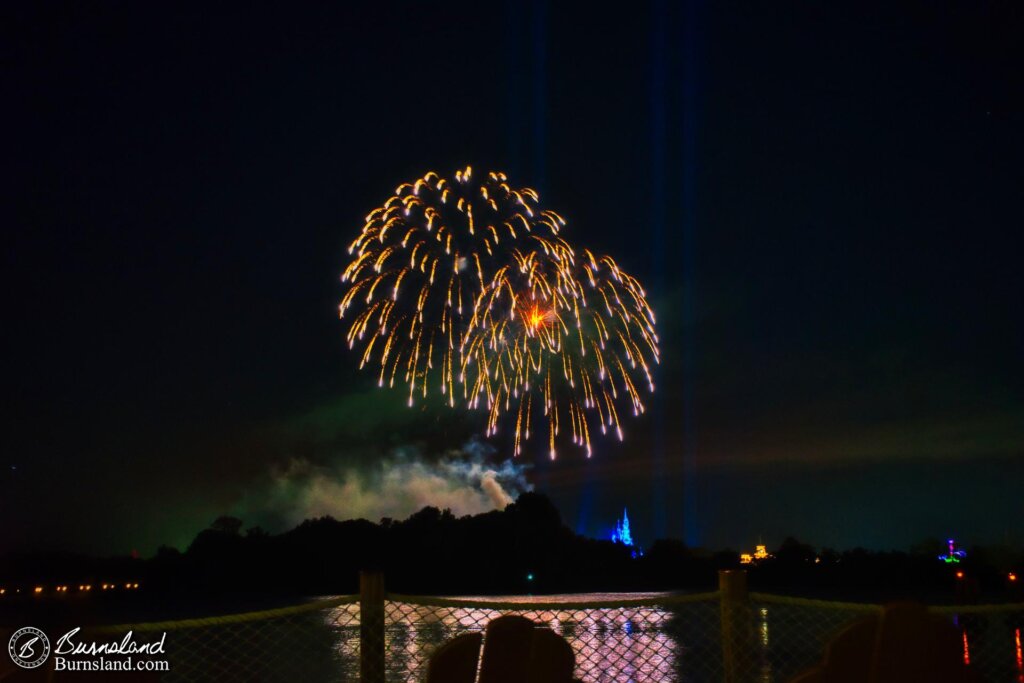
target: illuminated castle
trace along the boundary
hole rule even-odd
[[[630,528],[630,523],[628,517],[628,512],[625,508],[622,520],[617,521],[615,529],[612,533],[611,540],[617,543],[621,543],[628,546],[634,546]]]
[[[765,545],[756,545],[754,554],[746,553],[740,554],[740,560],[741,564],[753,564],[759,561],[770,558],[771,556],[767,551]]]
[[[622,519],[617,521],[614,531],[612,532],[611,539],[613,543],[620,543],[632,549],[632,557],[636,558],[643,555],[642,549],[635,544],[631,533],[630,524],[628,517],[628,512],[624,507],[624,513]]]

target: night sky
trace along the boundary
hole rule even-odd
[[[599,442],[589,463],[570,451],[552,465],[542,444],[519,459],[532,486],[554,498],[568,524],[592,536],[609,530],[625,505],[641,543],[666,534],[714,548],[779,542],[787,534],[830,547],[904,548],[928,536],[1024,544],[1024,311],[1021,266],[1024,188],[1024,12],[1017,3],[966,2],[861,8],[862,3],[559,3],[536,0],[523,3],[68,3],[6,3],[0,12],[0,63],[5,100],[2,378],[6,397],[0,439],[0,550],[62,549],[99,553],[152,552],[161,542],[183,546],[215,517],[228,512],[279,531],[287,514],[266,491],[290,461],[370,472],[402,450],[429,461],[481,434],[484,415],[407,409],[402,392],[378,392],[346,348],[337,314],[346,247],[372,210],[403,180],[464,167],[503,170],[569,219],[564,236],[609,253],[644,282],[658,315],[664,361],[647,415],[626,423],[626,443]],[[497,464],[510,452],[499,438],[485,457]]]

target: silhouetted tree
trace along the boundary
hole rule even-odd
[[[219,516],[211,525],[210,529],[214,531],[230,535],[238,535],[242,527],[243,523],[240,519],[230,516]]]
[[[813,562],[816,556],[815,549],[811,546],[803,543],[792,537],[785,538],[775,554],[779,563],[785,565],[798,565]]]

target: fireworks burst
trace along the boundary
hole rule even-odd
[[[645,409],[637,383],[654,390],[650,366],[660,360],[654,314],[638,281],[620,269],[612,258],[574,247],[559,235],[566,221],[555,212],[541,208],[535,190],[511,187],[504,173],[492,172],[477,180],[469,166],[448,179],[431,171],[417,181],[400,185],[386,202],[367,216],[360,236],[348,247],[351,259],[341,278],[348,286],[339,308],[340,317],[351,321],[346,334],[350,348],[361,347],[361,367],[374,368],[380,386],[407,386],[409,404],[438,390],[449,404],[488,410],[487,435],[496,433],[503,415],[515,413],[515,455],[536,430],[532,425],[542,414],[552,459],[556,452],[556,439],[564,429],[591,456],[591,428],[622,435],[619,406],[628,405],[636,415]]]

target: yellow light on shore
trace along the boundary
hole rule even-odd
[[[755,546],[755,551],[753,554],[749,553],[742,553],[740,556],[740,563],[746,565],[754,564],[760,561],[771,558],[772,556],[767,550],[766,545],[760,544]]]
[[[39,594],[43,592],[43,588],[44,587],[38,586],[34,588],[34,593]]]

